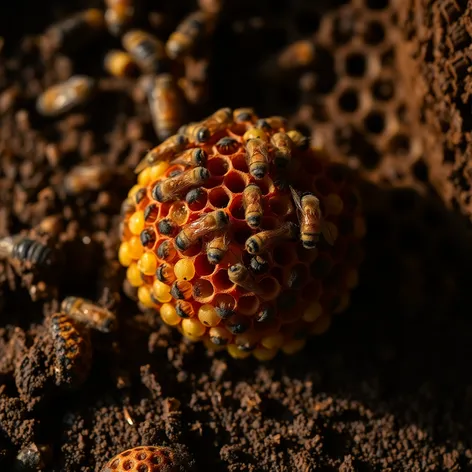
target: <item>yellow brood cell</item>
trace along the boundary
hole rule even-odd
[[[151,175],[151,169],[148,167],[139,173],[138,178],[138,184],[142,186],[147,186],[149,183],[151,179],[150,173]]]
[[[150,168],[150,180],[151,182],[158,179],[163,176],[163,175],[169,167],[169,163],[165,161],[162,161],[157,164],[151,167]]]
[[[320,303],[318,302],[313,302],[306,308],[302,316],[303,320],[310,323],[316,321],[321,315],[323,311],[323,309]]]
[[[130,283],[132,286],[137,287],[141,286],[144,283],[141,276],[141,273],[136,263],[132,263],[128,268],[126,274],[127,279]]]
[[[155,305],[152,300],[151,297],[150,287],[143,285],[138,288],[138,298],[141,303],[146,307],[149,308],[153,308]]]
[[[232,357],[236,359],[244,359],[248,358],[251,354],[250,352],[246,352],[242,351],[234,344],[231,344],[226,347],[228,352],[231,356]]]
[[[218,325],[221,319],[218,315],[215,309],[212,305],[207,304],[203,305],[199,308],[198,314],[198,318],[202,324],[208,327],[213,327]]]
[[[128,267],[133,261],[132,255],[131,255],[129,243],[128,241],[123,241],[125,242],[122,242],[119,248],[118,257],[120,264],[124,266],[124,267]]]
[[[137,235],[139,236],[142,231],[144,228],[144,212],[140,210],[134,213],[130,218],[128,222],[128,225],[130,230],[132,234]]]
[[[271,349],[261,348],[256,348],[252,353],[255,358],[261,361],[268,361],[274,359],[277,354],[279,350],[278,348]]]
[[[174,274],[178,280],[184,280],[188,281],[192,279],[195,275],[195,268],[193,262],[189,259],[179,259],[174,266]]]
[[[173,305],[169,303],[165,303],[161,306],[160,311],[160,315],[163,321],[167,324],[171,326],[174,326],[179,325],[182,319],[179,317]]]
[[[224,328],[220,327],[212,327],[209,331],[210,340],[215,344],[220,345],[225,345],[229,343],[232,339],[233,337],[231,333]]]
[[[155,274],[157,267],[158,262],[156,256],[151,252],[145,252],[141,257],[138,262],[138,267],[143,274],[150,276]]]
[[[132,258],[136,260],[140,258],[142,255],[144,251],[144,249],[138,236],[131,236],[128,242],[130,254]]]
[[[259,128],[251,128],[244,133],[243,137],[243,141],[247,141],[251,139],[257,139],[255,138],[261,139],[265,141],[268,141],[267,133],[263,130]]]
[[[200,337],[204,335],[206,331],[205,327],[199,320],[192,318],[187,319],[182,319],[182,329],[185,334],[192,337]]]
[[[291,340],[287,342],[282,346],[282,350],[285,354],[292,355],[303,349],[306,343],[306,339],[303,339],[299,340]]]
[[[262,338],[261,343],[263,347],[270,350],[279,348],[283,345],[284,341],[284,336],[281,332],[276,334],[270,335]]]
[[[172,300],[172,296],[170,292],[171,287],[163,283],[158,280],[153,281],[153,286],[152,288],[155,296],[160,303],[166,303],[171,301]]]

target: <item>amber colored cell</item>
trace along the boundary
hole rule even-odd
[[[213,285],[210,281],[203,279],[199,279],[194,282],[193,288],[193,295],[195,299],[199,301],[203,301],[207,299],[213,295],[214,289]]]
[[[275,278],[271,277],[265,277],[259,282],[260,290],[260,295],[262,299],[267,300],[271,300],[277,297],[281,289],[280,285]]]
[[[235,169],[242,172],[246,173],[248,172],[248,168],[245,155],[241,153],[236,156],[232,158],[232,164],[234,168]]]
[[[229,207],[229,211],[233,218],[240,220],[244,220],[245,218],[245,214],[243,204],[242,195],[238,195],[234,197],[233,197],[230,203]]]
[[[209,160],[207,164],[207,168],[209,171],[211,176],[215,177],[220,176],[224,176],[228,171],[230,167],[229,160],[228,158],[216,157]]]
[[[233,286],[233,284],[229,279],[227,270],[223,269],[219,269],[213,277],[213,284],[215,288],[215,290],[220,291],[222,291],[227,290]]]
[[[168,217],[175,223],[180,226],[184,225],[187,221],[189,216],[189,209],[185,203],[181,202],[176,202],[171,206],[169,210]]]
[[[226,175],[224,179],[224,183],[228,190],[234,193],[241,193],[246,186],[248,179],[243,177],[243,173],[232,171]]]
[[[210,203],[215,209],[220,208],[226,208],[229,203],[231,198],[229,193],[225,189],[221,187],[210,189],[208,197]]]
[[[194,265],[197,276],[207,276],[211,274],[215,271],[216,267],[216,266],[210,263],[206,254],[201,254],[197,256],[196,257],[194,261]]]
[[[252,315],[257,312],[260,304],[259,298],[256,295],[247,294],[240,297],[237,302],[237,309],[238,313],[245,315]]]

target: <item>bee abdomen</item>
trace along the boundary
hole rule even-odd
[[[14,246],[12,254],[13,258],[20,259],[18,260],[27,261],[39,265],[49,265],[52,261],[53,252],[49,247],[37,241],[27,238],[23,239]]]

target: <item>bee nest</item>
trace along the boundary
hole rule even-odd
[[[366,230],[353,175],[343,166],[331,162],[321,150],[311,148],[300,132],[286,129],[286,121],[280,117],[259,119],[251,109],[222,109],[203,121],[182,127],[178,133],[150,151],[138,168],[138,183],[131,189],[122,209],[123,224],[119,260],[127,269],[127,281],[136,288],[141,307],[156,309],[164,322],[176,328],[191,341],[203,341],[209,349],[225,349],[236,359],[252,355],[261,360],[271,360],[280,349],[290,355],[304,347],[307,336],[321,334],[329,328],[331,315],[347,308],[350,290],[355,287],[363,254],[360,242]]]

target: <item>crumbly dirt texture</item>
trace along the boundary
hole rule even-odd
[[[420,2],[369,0],[347,2],[277,1],[227,1],[216,29],[207,76],[211,86],[208,100],[189,108],[189,119],[201,119],[221,106],[253,106],[261,117],[280,113],[325,142],[329,152],[364,173],[363,193],[367,216],[366,257],[349,311],[335,319],[329,331],[296,355],[261,363],[253,359],[239,361],[184,340],[151,311],[141,312],[121,289],[125,274],[118,262],[120,206],[135,180],[133,169],[156,140],[147,101],[136,79],[114,78],[103,72],[103,55],[121,44],[106,33],[74,53],[55,53],[45,58],[34,38],[57,20],[85,6],[85,2],[25,1],[1,6],[0,27],[4,40],[0,64],[0,237],[23,231],[59,253],[53,268],[37,271],[28,263],[0,263],[0,469],[8,471],[26,470],[99,472],[116,454],[137,446],[167,446],[181,452],[197,470],[269,472],[314,471],[459,471],[472,469],[471,352],[470,288],[471,242],[463,221],[448,210],[428,189],[433,167],[440,170],[442,162],[429,163],[417,137],[446,139],[443,128],[432,133],[421,118],[423,102],[433,111],[437,101],[429,88],[412,88],[413,69],[406,66],[411,56],[402,37],[424,34],[447,38],[449,29],[434,22],[413,27],[413,20],[421,22]],[[90,332],[81,341],[73,369],[63,376],[57,362],[65,347],[50,326],[64,296],[81,296],[96,300],[116,313],[120,327],[113,333]],[[42,117],[34,110],[37,97],[47,87],[78,73],[97,78],[97,94],[84,108],[55,119]],[[180,2],[143,2],[141,24],[166,38],[182,18],[197,7],[191,0]],[[278,76],[267,59],[278,55],[293,41],[314,37],[319,53],[314,63]],[[109,170],[99,187],[75,193],[65,189],[66,178],[77,165],[104,166]],[[382,105],[390,87],[373,87],[383,73],[394,87],[394,100]],[[415,62],[427,69],[439,56],[422,42],[426,54]],[[465,12],[462,1],[445,0],[436,4]],[[187,73],[205,75],[195,60]],[[335,103],[357,111],[346,117]],[[332,24],[341,44],[329,41]],[[352,48],[364,54],[344,61]],[[408,24],[402,20],[405,11],[411,12]],[[366,61],[370,75],[360,74]],[[388,133],[379,124],[383,115]],[[354,87],[362,92],[342,92]]]

